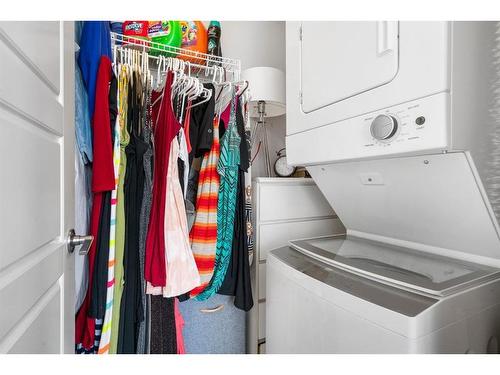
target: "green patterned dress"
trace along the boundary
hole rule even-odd
[[[217,210],[217,244],[214,271],[212,278],[206,289],[195,298],[198,300],[206,300],[218,291],[224,280],[231,257],[237,194],[238,175],[240,160],[240,145],[241,139],[238,133],[236,121],[236,112],[237,98],[233,93],[229,123],[225,132],[221,140],[220,149],[220,157],[217,166],[217,170],[220,176],[220,181]]]

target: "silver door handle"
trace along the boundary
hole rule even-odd
[[[94,236],[90,235],[76,235],[75,230],[71,228],[68,232],[67,243],[67,249],[69,253],[73,253],[76,246],[81,246],[79,253],[81,255],[85,255],[88,253],[94,239]]]

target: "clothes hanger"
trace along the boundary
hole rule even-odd
[[[217,70],[214,65],[213,67],[212,65],[211,70],[213,75],[212,78],[212,84],[216,85],[216,80]]]
[[[158,56],[157,61],[157,69],[156,84],[157,89],[160,85],[161,74],[161,70],[162,58],[164,56]]]
[[[248,89],[249,85],[249,81],[245,80],[243,81],[245,84],[244,89],[240,92],[235,95],[239,96],[243,95],[244,92]]]
[[[223,94],[224,89],[230,85],[230,81],[225,81],[227,82],[219,82],[220,90],[216,98],[216,102],[217,101],[221,98],[222,92]]]
[[[117,57],[118,49],[116,44],[114,45],[113,46],[113,71],[115,75],[118,75],[117,70]]]
[[[213,90],[203,87],[203,91],[206,97],[203,101],[198,102],[189,106],[188,109],[190,109],[205,103],[209,101],[212,97],[213,93]]]
[[[197,79],[194,87],[191,94],[188,97],[188,101],[191,101],[201,96],[204,92],[202,82]]]
[[[182,96],[181,102],[180,117],[181,124],[184,116],[184,114],[185,98],[190,96],[196,86],[196,81],[198,81],[197,79],[193,77],[187,76],[186,83],[185,87],[181,91],[178,95]]]
[[[165,56],[161,55],[160,55],[157,60],[158,64],[157,74],[156,91],[160,91],[162,86],[163,81],[162,80],[162,75],[164,67],[166,63],[165,58]],[[163,91],[159,96],[151,105],[152,107],[156,105],[163,97]]]
[[[127,49],[127,70],[129,82],[131,80],[132,76],[132,51],[129,49]]]

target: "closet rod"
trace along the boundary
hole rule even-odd
[[[240,80],[241,65],[241,61],[237,59],[215,56],[177,47],[166,46],[158,43],[143,39],[126,36],[122,34],[111,32],[111,37],[112,45],[123,48],[129,47],[144,52],[148,52],[149,58],[158,60],[159,56],[151,55],[151,51],[156,51],[159,55],[167,53],[171,53],[177,56],[182,56],[192,58],[204,63],[192,63],[188,64],[193,68],[196,68],[202,70],[211,70],[213,66],[219,66],[224,68],[226,74],[230,74],[233,80]]]

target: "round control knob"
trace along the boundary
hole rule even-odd
[[[390,115],[378,115],[371,123],[370,131],[373,137],[378,140],[386,140],[394,136],[397,130],[398,124],[396,118]]]

